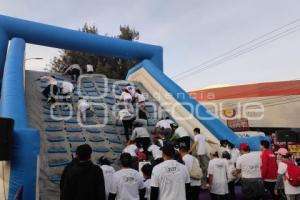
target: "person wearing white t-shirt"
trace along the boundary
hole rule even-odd
[[[60,88],[60,93],[63,97],[63,101],[66,102],[67,99],[70,99],[72,103],[72,96],[74,89],[74,85],[70,82],[66,81],[62,81],[61,90]]]
[[[224,159],[218,157],[218,152],[216,152],[211,156],[213,156],[212,160],[209,161],[208,170],[209,187],[210,195],[212,200],[228,200],[228,181],[227,177],[228,169],[227,161]]]
[[[231,159],[230,159],[233,164],[235,165],[238,157],[240,156],[240,152],[238,148],[235,147],[235,145],[228,141],[227,140],[230,155]]]
[[[244,143],[240,143],[240,148],[241,156],[237,159],[236,166],[236,171],[232,174],[236,175],[241,174],[242,182],[242,190],[244,197],[244,199],[249,200],[258,199],[263,199],[265,194],[264,184],[262,179],[261,172],[261,160],[260,158],[261,152],[250,152],[250,148],[248,144]]]
[[[189,151],[190,147],[190,139],[191,141],[190,135],[187,131],[187,130],[182,127],[181,127],[174,123],[173,125],[172,123],[172,128],[174,132],[173,136],[171,137],[170,141],[177,141],[174,143],[180,146],[183,144],[188,148]]]
[[[47,98],[47,103],[55,103],[55,95],[56,95],[58,91],[58,87],[57,85],[58,83],[55,77],[56,76],[50,75],[52,76],[42,76],[34,81],[37,81],[42,80],[47,82],[47,86],[45,88],[42,92],[43,96]]]
[[[284,148],[280,148],[277,152],[278,160],[280,160],[279,164],[278,165],[278,175],[277,182],[275,186],[275,193],[278,194],[278,192],[277,190],[280,179],[284,179],[283,180],[284,191],[287,199],[290,200],[300,200],[300,186],[297,187],[293,186],[290,184],[288,179],[287,179],[289,176],[287,168],[288,168],[288,164],[292,165],[296,165],[295,164],[291,159],[291,154]]]
[[[104,179],[105,183],[106,199],[108,199],[109,192],[111,191],[112,186],[113,176],[115,172],[115,170],[111,165],[110,161],[106,158],[102,156],[99,160],[99,163],[103,172]]]
[[[90,74],[94,73],[94,69],[93,65],[89,64],[86,65],[86,70],[88,74]]]
[[[154,137],[153,140],[153,144],[149,146],[148,151],[149,152],[151,153],[154,160],[152,163],[154,166],[162,162],[163,161],[162,156],[161,146],[162,148],[163,144],[160,143],[160,139],[156,137]]]
[[[135,126],[135,127],[132,133],[131,138],[130,140],[133,141],[135,140],[137,144],[143,148],[144,152],[147,152],[148,148],[150,145],[151,141],[150,137],[150,133],[148,131],[146,127],[143,127],[143,124],[137,123],[133,125]]]
[[[94,110],[91,103],[90,103],[85,99],[81,97],[79,97],[78,106],[78,111],[80,116],[82,116],[82,121],[85,122],[86,122],[86,112],[89,110],[93,112],[94,112]]]
[[[126,87],[126,88],[128,92],[129,92],[133,99],[134,97],[135,99],[136,90],[134,86],[130,84]]]
[[[123,153],[128,153],[133,157],[137,157],[137,155],[138,151],[139,151],[137,146],[135,142],[136,141],[129,141],[128,145],[123,149]]]
[[[123,88],[119,99],[123,104],[125,107],[127,109],[131,111],[133,111],[132,101],[133,99],[130,93],[127,89],[128,88]]]
[[[186,146],[180,146],[179,151],[180,154],[185,165],[186,166],[189,173],[190,174],[192,170],[194,162],[196,162],[196,163],[200,169],[200,166],[198,160],[193,156],[189,154],[188,155],[188,150]],[[198,200],[199,196],[201,181],[199,180],[193,179],[190,175],[190,199],[193,200]]]
[[[170,144],[165,144],[162,148],[164,162],[157,165],[153,168],[151,179],[151,187],[150,200],[190,200],[190,179],[188,171],[186,167],[182,164],[175,160],[174,161],[175,151],[174,146]]]
[[[139,172],[131,168],[132,161],[132,157],[127,153],[122,153],[120,157],[121,164],[122,168],[113,175],[112,187],[111,188],[108,200],[139,200],[144,198],[145,193],[145,189],[144,185],[143,180]]]
[[[198,128],[194,128],[194,142],[190,150],[189,149],[189,153],[193,153],[192,152],[195,148],[199,161],[201,167],[203,171],[203,177],[201,181],[202,189],[207,189],[207,170],[208,166],[209,158],[206,154],[206,145],[207,143],[214,144],[218,144],[208,139],[202,134],[200,133],[200,129]]]
[[[65,70],[63,74],[67,74],[71,76],[71,79],[77,81],[79,77],[82,72],[82,70],[80,66],[78,65],[80,64],[73,64],[71,65]]]
[[[235,182],[237,178],[233,175],[234,171],[236,170],[235,165],[236,164],[232,162],[230,153],[228,151],[224,151],[222,154],[222,158],[225,159],[226,159],[228,168],[227,169],[228,188],[229,192],[229,198],[230,200],[234,200],[236,199],[235,190]]]
[[[170,117],[167,117],[163,118],[159,121],[156,124],[157,131],[158,131],[160,135],[162,135],[165,139],[166,140],[168,141],[172,136],[173,130],[172,132],[171,124],[174,124],[174,121],[170,119],[168,118]]]
[[[122,109],[118,112],[118,116],[116,118],[115,125],[117,124],[119,120],[121,120],[124,128],[124,133],[127,141],[129,141],[129,135],[131,130],[132,132],[132,129],[133,121],[137,118],[126,108],[121,107],[120,109]]]

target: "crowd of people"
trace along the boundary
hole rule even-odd
[[[153,131],[150,133],[148,127],[148,116],[145,106],[145,98],[141,91],[130,84],[123,88],[119,100],[119,109],[115,124],[122,122],[126,139],[126,143],[120,158],[119,170],[112,168],[110,159],[103,157],[99,158],[99,162],[95,165],[91,160],[92,148],[87,144],[79,146],[76,151],[76,157],[66,167],[62,174],[60,184],[62,200],[92,200],[96,199],[115,200],[133,200],[137,199],[148,200],[198,200],[201,191],[208,191],[212,200],[237,200],[236,188],[241,187],[243,198],[247,200],[259,200],[270,199],[279,200],[283,199],[292,200],[300,200],[300,168],[292,159],[291,155],[286,148],[279,148],[274,152],[270,146],[270,142],[266,140],[261,141],[261,151],[251,151],[250,146],[244,142],[236,146],[228,140],[222,140],[218,143],[206,137],[196,126],[191,134],[184,127],[178,126],[170,117],[165,117],[158,121]],[[59,93],[67,96],[73,92],[74,86],[65,80],[59,89],[55,76],[46,76],[39,78],[48,81],[48,86],[44,89],[43,94],[50,102],[55,102],[53,95]],[[78,104],[78,110],[86,121],[86,110],[93,110],[92,105],[84,98],[80,98]],[[77,66],[70,66],[66,72],[77,78]],[[208,144],[212,147],[213,153],[208,154],[207,150]]]
[[[270,149],[268,140],[261,141],[261,151],[250,151],[249,145],[245,143],[240,143],[239,150],[227,141],[223,141],[223,151],[216,151],[210,155],[211,159],[207,158],[208,162],[207,169],[200,165],[200,156],[194,156],[184,142],[177,146],[169,142],[163,142],[159,141],[148,146],[148,155],[144,155],[144,147],[132,147],[135,143],[134,139],[124,150],[120,157],[120,170],[115,170],[111,165],[111,161],[107,158],[101,157],[98,164],[93,164],[91,160],[92,148],[87,144],[82,145],[77,148],[76,157],[65,169],[63,173],[60,186],[61,190],[61,199],[67,200],[80,199],[136,200],[140,199],[145,200],[198,200],[200,192],[206,190],[206,188],[201,188],[202,181],[206,178],[207,189],[210,194],[210,199],[214,200],[225,199],[229,200],[236,199],[235,189],[240,183],[242,192],[243,198],[249,200],[277,199],[298,200],[300,197],[300,183],[299,168],[294,161],[291,160],[291,155],[285,148],[281,148],[274,154]],[[161,146],[157,148],[153,148],[153,146]]]

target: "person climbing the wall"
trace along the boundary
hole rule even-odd
[[[55,77],[56,76],[51,75],[47,76],[42,76],[35,81],[44,80],[47,82],[47,86],[46,87],[42,92],[43,96],[47,98],[47,103],[55,103],[55,96],[58,92],[58,87],[57,85],[58,83]]]
[[[74,90],[74,87],[72,83],[67,81],[62,81],[60,91],[60,95],[64,96],[63,97],[63,102],[66,102],[67,100],[68,98],[72,104],[72,98]]]
[[[132,97],[130,93],[127,89],[128,88],[123,88],[122,91],[121,95],[119,99],[122,102],[126,109],[133,110],[132,107]]]
[[[93,65],[89,64],[87,64],[86,67],[86,72],[89,74],[93,74],[94,73],[94,69]]]
[[[63,74],[67,74],[70,75],[72,80],[75,81],[73,80],[77,81],[79,77],[82,72],[82,70],[80,66],[78,65],[80,64],[73,64],[71,65],[67,68]]]
[[[78,106],[78,110],[79,114],[78,112],[79,116],[80,116],[82,117],[82,121],[85,122],[86,122],[86,115],[87,111],[89,111],[94,112],[94,108],[93,108],[92,104],[82,97],[79,97]]]
[[[121,105],[120,107],[120,111],[119,111],[117,116],[116,118],[115,127],[119,121],[123,121],[122,122],[124,128],[124,131],[127,142],[129,141],[129,134],[132,130],[133,121],[136,119],[135,115],[128,110],[129,109]]]

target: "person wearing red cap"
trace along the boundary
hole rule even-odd
[[[250,148],[248,144],[244,143],[240,143],[240,151],[241,155],[237,160],[236,165],[236,169],[233,174],[236,176],[241,173],[241,179],[242,191],[245,200],[260,200],[264,199],[265,190],[264,188],[264,184],[261,175],[261,170],[260,172],[261,165],[260,152],[250,152]]]
[[[265,188],[270,192],[273,200],[277,200],[278,199],[274,192],[274,190],[277,178],[277,171],[278,169],[276,157],[274,153],[269,149],[270,145],[269,141],[265,140],[262,140],[261,143],[261,151],[262,149],[261,159],[262,163],[261,168],[261,174],[262,178],[264,181]]]

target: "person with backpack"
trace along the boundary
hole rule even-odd
[[[190,200],[198,200],[199,196],[202,175],[202,170],[200,167],[198,159],[188,153],[188,151],[187,147],[183,144],[181,144],[179,148],[179,152],[190,175]]]
[[[280,184],[279,183],[281,178],[283,178],[283,182],[285,194],[286,194],[287,200],[300,200],[300,167],[296,165],[296,163],[295,162],[291,160],[291,155],[285,148],[281,148],[277,151],[278,159],[281,160],[278,165],[278,177],[276,185]],[[278,193],[275,189],[275,194],[279,194]],[[276,186],[274,187],[277,188]]]

